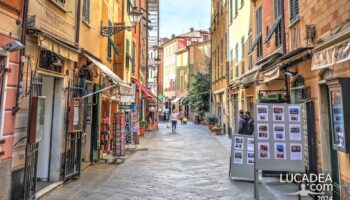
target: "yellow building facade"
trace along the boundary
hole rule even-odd
[[[226,133],[229,133],[229,117],[227,89],[227,78],[228,80],[227,71],[227,62],[226,64],[227,54],[227,0],[212,0],[211,3],[212,8],[211,13],[211,55],[212,59],[211,64],[212,91],[212,95],[211,112],[218,117],[219,123],[222,127]]]

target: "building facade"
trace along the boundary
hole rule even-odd
[[[18,90],[21,83],[20,75],[23,64],[21,61],[21,51],[14,51],[4,48],[8,43],[15,41],[23,42],[22,23],[17,23],[23,20],[24,11],[24,6],[23,2],[7,0],[0,3],[0,17],[2,21],[6,21],[6,23],[0,23],[0,178],[0,184],[2,187],[0,189],[0,199],[10,199],[11,195],[11,173],[13,156],[12,154],[14,147],[15,122],[14,108],[16,108],[18,100]]]
[[[221,125],[225,133],[229,133],[231,128],[228,123],[229,118],[227,85],[228,79],[228,66],[226,61],[227,59],[227,28],[228,30],[227,21],[227,6],[228,4],[226,0],[212,0],[211,3],[212,8],[211,11],[211,50],[212,54],[211,56],[212,60],[211,62],[212,94],[211,111],[218,119],[219,125]]]

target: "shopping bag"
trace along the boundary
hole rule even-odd
[[[170,128],[170,121],[167,125],[167,128],[171,129]]]

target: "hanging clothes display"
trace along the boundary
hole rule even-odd
[[[102,129],[100,137],[101,149],[106,151],[108,150],[109,138],[110,134],[109,119],[108,117],[104,117],[106,118],[102,118],[101,131]]]
[[[113,142],[112,146],[113,156],[124,156],[125,154],[125,116],[124,112],[114,113],[113,128]]]
[[[132,120],[131,111],[126,111],[125,114],[125,134],[126,144],[133,144],[134,140],[133,142],[132,129]]]

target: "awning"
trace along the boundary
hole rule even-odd
[[[179,100],[180,102],[181,97],[179,97],[175,98],[174,100],[172,100],[171,104],[176,104]]]
[[[324,68],[340,63],[350,60],[350,39],[348,39],[344,41],[327,48],[321,51],[317,52],[313,54],[312,63],[312,70],[315,70]]]
[[[266,37],[265,42],[266,43],[270,40],[272,36],[275,32],[278,26],[281,22],[281,16],[277,18],[270,30]]]
[[[282,61],[283,59],[283,68],[286,68],[291,67],[299,63],[304,61],[309,60],[312,58],[312,53],[311,48],[298,48],[289,53],[281,58]]]
[[[250,48],[248,54],[252,53],[254,50],[257,44],[260,40],[262,37],[262,33],[258,34],[260,35],[257,35],[256,39]]]
[[[248,86],[248,85],[257,81],[258,81],[259,75],[259,70],[261,69],[260,67],[256,67],[246,73],[242,78],[241,80],[241,84],[244,86]]]
[[[113,83],[119,86],[119,93],[122,95],[133,95],[133,88],[125,82],[118,76],[106,66],[100,62],[93,58],[89,56],[85,53],[84,55],[95,65],[101,70],[110,78],[112,79]]]
[[[279,68],[283,65],[280,63],[276,65],[275,66],[268,70],[263,72],[264,82],[265,83],[269,82],[273,80],[279,79],[281,76],[281,72],[280,74],[281,69]]]
[[[158,101],[162,101],[159,99],[158,99],[156,95],[155,95],[144,86],[143,87],[142,83],[134,79],[132,81],[135,83],[138,88],[140,88],[142,92],[146,95],[146,98],[151,99],[149,98],[153,98]]]
[[[79,62],[79,50],[77,50],[47,35],[44,35],[40,34],[38,38],[38,46],[47,50],[51,51],[64,58],[75,62]]]

